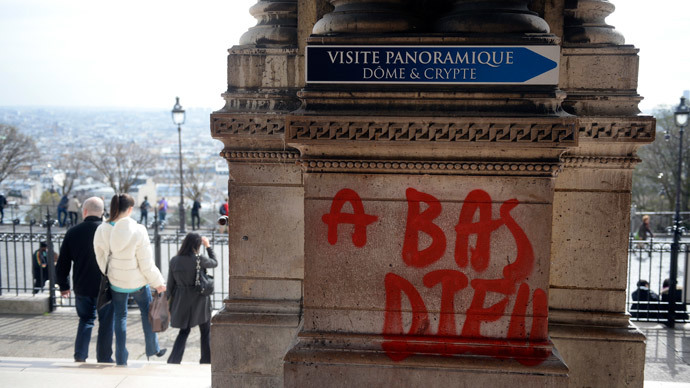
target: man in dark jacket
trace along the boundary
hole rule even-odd
[[[62,244],[56,269],[57,281],[63,297],[68,297],[70,293],[70,287],[69,276],[71,264],[74,263],[74,285],[76,309],[79,317],[79,322],[75,344],[74,360],[78,362],[84,362],[88,356],[88,350],[93,326],[97,315],[99,322],[97,345],[97,361],[112,363],[113,317],[112,305],[108,304],[98,311],[96,306],[101,278],[101,273],[95,257],[93,241],[96,230],[101,223],[104,206],[102,199],[97,197],[91,197],[85,201],[82,208],[83,222],[69,229],[66,234]]]
[[[191,210],[192,230],[200,229],[200,216],[199,211],[201,207],[201,204],[198,198],[196,198],[193,203],[193,205]],[[196,219],[196,223],[195,225],[195,221]]]
[[[1,225],[4,221],[4,209],[7,204],[7,200],[5,196],[4,195],[0,193],[0,223]]]
[[[632,301],[659,301],[659,296],[649,289],[650,285],[648,281],[644,280],[639,280],[637,284],[637,289],[632,292]]]

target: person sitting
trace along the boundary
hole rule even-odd
[[[669,295],[670,281],[668,278],[663,281],[662,286],[661,296],[661,300],[667,302],[669,301]],[[677,284],[676,287],[675,298],[675,302],[679,304],[682,303],[682,287]]]
[[[650,285],[648,281],[644,280],[639,280],[637,283],[637,289],[632,292],[632,301],[659,301],[659,296],[648,288]]]

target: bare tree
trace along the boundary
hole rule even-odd
[[[22,134],[16,127],[4,124],[0,124],[0,182],[4,181],[7,177],[17,172],[21,166],[34,162],[39,158],[39,153],[34,141],[31,137]]]
[[[61,195],[68,195],[71,193],[75,180],[79,178],[84,166],[85,161],[78,155],[70,154],[72,155],[64,155],[57,161],[56,167],[65,172],[65,178],[58,190]]]
[[[654,112],[657,122],[657,135],[654,142],[641,148],[637,153],[643,161],[635,169],[633,177],[633,199],[637,205],[639,210],[657,211],[662,210],[673,210],[675,202],[676,190],[676,181],[678,177],[678,154],[679,142],[678,131],[674,122],[673,112],[669,109],[662,109]],[[685,138],[683,154],[683,170],[680,177],[681,181],[681,211],[690,211],[690,198],[687,194],[690,190],[690,142]],[[664,132],[670,132],[669,140],[665,139]]]
[[[155,161],[155,156],[145,149],[132,142],[126,142],[122,143],[115,143],[102,152],[82,152],[79,157],[99,173],[116,193],[127,193],[136,182],[144,173],[148,169],[150,169]]]
[[[190,158],[183,158],[183,162],[185,169],[183,173],[185,187],[185,195],[193,200],[199,200],[209,189],[209,187],[213,179],[214,171],[207,169],[203,160],[198,155]]]

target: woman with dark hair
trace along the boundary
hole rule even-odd
[[[171,321],[171,326],[180,329],[172,350],[167,362],[173,364],[179,364],[183,356],[187,339],[192,327],[199,326],[201,338],[201,353],[200,364],[206,364],[211,362],[210,347],[210,323],[212,307],[210,297],[201,295],[195,288],[196,275],[197,271],[203,271],[207,268],[215,268],[218,264],[213,251],[207,238],[195,233],[189,233],[185,238],[176,256],[172,258],[169,265],[168,284],[171,301],[170,305]],[[200,255],[200,248],[203,243],[208,257]]]
[[[114,329],[116,340],[116,364],[127,365],[128,353],[126,346],[127,299],[131,295],[136,302],[141,312],[141,319],[145,340],[147,358],[154,355],[160,357],[164,355],[167,349],[159,349],[157,334],[153,332],[148,319],[149,304],[152,300],[149,284],[160,293],[166,290],[163,277],[153,261],[149,238],[146,228],[130,217],[135,201],[129,194],[118,194],[111,199],[110,218],[97,228],[94,238],[94,248],[100,271],[107,275],[111,285],[114,320]]]

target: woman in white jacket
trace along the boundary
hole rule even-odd
[[[154,355],[160,357],[164,355],[167,349],[159,349],[157,334],[153,332],[148,319],[149,304],[152,300],[149,284],[159,292],[164,292],[166,288],[162,274],[154,264],[148,234],[145,228],[130,217],[134,204],[133,198],[127,194],[119,194],[112,197],[109,219],[97,228],[94,238],[94,247],[98,264],[104,274],[108,263],[107,275],[111,285],[114,320],[114,331],[116,339],[116,364],[126,366],[128,357],[126,345],[127,300],[131,294],[141,311],[141,320],[145,338],[147,358]]]

